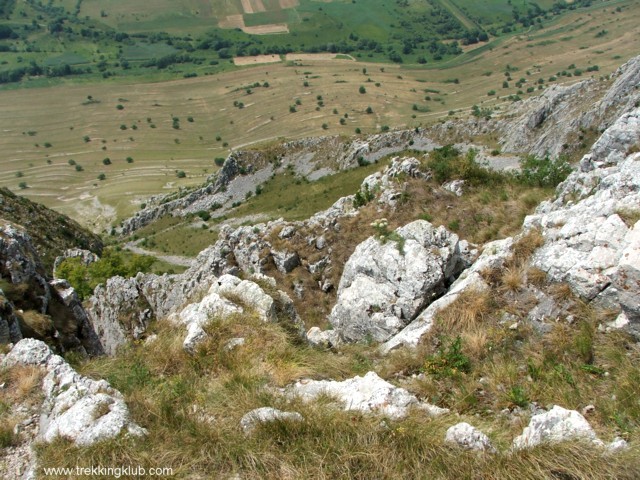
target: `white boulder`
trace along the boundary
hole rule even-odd
[[[40,438],[47,443],[59,437],[71,439],[77,446],[87,446],[103,440],[114,438],[122,432],[132,435],[139,436],[146,434],[146,430],[139,426],[130,419],[129,411],[120,392],[114,389],[104,380],[96,381],[80,375],[59,356],[54,354],[45,343],[34,339],[24,339],[17,343],[2,361],[2,366],[7,367],[18,365],[31,365],[43,368],[47,373],[42,384],[44,399],[40,416]]]
[[[363,377],[358,376],[341,382],[324,380],[320,381],[310,380],[302,380],[284,389],[291,396],[297,396],[306,401],[312,401],[322,395],[333,397],[342,404],[345,410],[355,410],[367,413],[376,413],[388,416],[392,418],[400,418],[406,416],[410,408],[422,409],[431,415],[438,415],[448,412],[448,409],[440,408],[420,401],[405,389],[397,387],[382,379],[374,372],[369,372]]]
[[[556,405],[550,411],[533,416],[521,435],[514,439],[513,444],[513,449],[517,450],[534,447],[544,443],[553,443],[574,440],[580,440],[589,442],[599,446],[604,446],[603,442],[599,439],[587,420],[578,412],[574,410],[568,410]]]
[[[489,439],[484,433],[466,422],[461,422],[449,428],[445,435],[445,442],[458,445],[466,449],[495,453],[496,451]]]
[[[443,227],[436,228],[426,221],[418,220],[397,229],[383,240],[372,236],[358,246],[345,265],[337,293],[337,302],[330,315],[329,319],[334,328],[345,341],[359,341],[370,339],[380,342],[384,342],[413,320],[422,309],[445,292],[447,285],[451,283],[464,266],[459,250],[458,237]]]

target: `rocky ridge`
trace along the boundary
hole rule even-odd
[[[3,306],[0,321],[0,343],[16,342],[24,336],[31,336],[52,342],[60,351],[75,350],[83,354],[97,355],[102,353],[102,348],[98,339],[75,292],[67,283],[51,280],[45,269],[29,235],[22,227],[4,221],[0,227],[0,276],[3,280],[1,293]]]
[[[26,366],[33,366],[41,369],[44,374],[42,384],[43,402],[37,409],[37,422],[34,429],[30,434],[25,447],[15,452],[23,456],[7,463],[14,464],[15,473],[20,473],[21,478],[35,478],[36,461],[32,449],[34,442],[40,441],[48,443],[61,437],[71,440],[78,446],[88,446],[103,440],[114,438],[122,433],[137,436],[145,435],[146,431],[131,420],[128,409],[120,392],[114,389],[104,380],[96,381],[80,375],[59,356],[54,354],[46,344],[34,339],[23,339],[13,346],[8,354],[0,357],[0,367],[7,368]],[[32,425],[30,421],[22,424],[26,427]]]

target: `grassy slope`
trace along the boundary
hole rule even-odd
[[[38,448],[41,466],[108,465],[130,464],[151,467],[171,467],[176,478],[205,478],[238,475],[244,478],[401,478],[584,479],[635,479],[640,467],[638,427],[640,412],[637,405],[640,351],[626,335],[597,333],[596,327],[603,315],[571,299],[562,288],[548,292],[569,305],[575,324],[560,323],[544,338],[524,326],[514,330],[499,320],[506,311],[518,318],[525,314],[526,303],[514,304],[514,298],[524,300],[527,274],[526,255],[515,258],[510,266],[520,272],[517,278],[507,272],[497,272],[495,294],[464,297],[436,322],[434,333],[416,351],[402,351],[381,359],[373,345],[346,346],[338,353],[304,345],[288,334],[284,325],[264,323],[250,314],[211,322],[210,336],[195,356],[188,356],[182,349],[183,329],[161,322],[156,325],[157,341],[124,348],[116,358],[99,359],[80,366],[82,373],[108,380],[123,393],[135,420],[150,431],[145,439],[122,438],[87,448],[76,448],[62,440]],[[303,377],[344,379],[372,370],[418,394],[422,399],[452,408],[456,412],[433,420],[417,410],[402,421],[343,411],[331,406],[328,397],[307,405],[296,399],[287,402],[275,389]],[[588,418],[603,441],[620,434],[632,442],[629,451],[601,457],[591,445],[571,444],[538,447],[527,451],[509,452],[511,441],[522,432],[530,417],[528,411],[510,417],[498,413],[503,409],[525,405],[528,401],[579,409],[591,403],[596,409]],[[443,441],[447,427],[464,420],[484,430],[502,453],[486,455],[454,448]],[[303,422],[275,422],[261,426],[251,435],[245,436],[239,426],[240,418],[251,409],[266,406],[302,413]],[[461,354],[471,363],[464,370],[452,371],[441,360],[460,360],[460,356],[449,358],[445,347],[457,333],[463,338]],[[224,348],[227,341],[235,337],[245,337],[246,343],[230,352]],[[16,390],[11,380],[1,394],[7,397]]]

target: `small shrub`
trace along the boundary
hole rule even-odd
[[[523,408],[529,406],[529,399],[527,394],[525,390],[521,387],[516,385],[516,386],[511,387],[507,394],[507,398],[509,402],[513,405]]]
[[[456,376],[462,373],[469,373],[471,370],[471,361],[462,351],[462,341],[459,335],[447,346],[443,339],[442,345],[436,354],[428,357],[424,365],[424,372],[439,378],[443,378]]]
[[[358,208],[365,205],[371,201],[375,196],[373,192],[371,192],[367,184],[365,184],[364,188],[357,191],[354,197],[353,201],[354,207]]]
[[[521,170],[517,175],[517,179],[525,185],[543,187],[555,187],[560,183],[565,180],[571,171],[571,167],[563,156],[555,160],[550,159],[548,156],[541,159],[531,155],[520,161]]]
[[[107,157],[102,160],[103,165],[111,165],[112,163],[109,157]]]
[[[214,159],[215,166],[216,165],[220,167],[224,165],[225,159],[221,157],[218,157]]]
[[[186,173],[184,171],[180,170],[176,172],[177,179],[178,178],[184,178],[186,177]]]

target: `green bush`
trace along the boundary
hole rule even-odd
[[[81,299],[88,298],[98,284],[103,283],[113,276],[119,275],[125,277],[135,276],[139,272],[149,272],[155,260],[153,257],[134,254],[127,254],[106,248],[101,259],[87,266],[83,265],[81,258],[67,258],[61,263],[56,272],[58,277],[66,279],[74,288]]]
[[[554,161],[547,156],[543,159],[530,155],[520,161],[520,166],[521,170],[516,177],[521,183],[531,186],[544,187],[554,187],[566,179],[571,171],[571,167],[563,155]]]
[[[450,377],[458,375],[460,373],[469,373],[471,370],[471,361],[462,351],[462,341],[460,335],[447,346],[446,341],[442,340],[442,345],[436,354],[427,358],[424,367],[424,372],[439,378]]]
[[[365,184],[364,188],[357,191],[354,198],[353,203],[356,208],[363,206],[370,202],[375,196],[373,192],[371,192],[367,184]]]
[[[508,178],[505,174],[485,168],[476,162],[475,159],[477,152],[471,148],[464,156],[453,145],[448,145],[431,151],[427,162],[427,166],[433,173],[435,179],[441,183],[454,179],[462,179],[473,185],[501,184]]]

